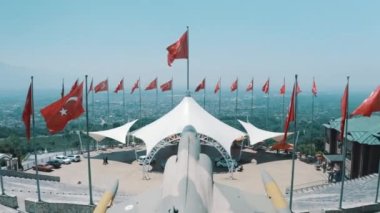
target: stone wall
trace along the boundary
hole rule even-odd
[[[33,213],[92,213],[94,210],[96,206],[85,205],[81,204],[60,203],[46,202],[38,202],[29,200],[25,200],[25,208],[26,212]]]
[[[0,203],[1,205],[16,209],[17,207],[18,209],[18,205],[17,196],[1,195],[0,196]]]
[[[11,170],[0,170],[0,175],[5,176],[15,177],[31,179],[36,179],[36,175],[34,174],[22,172]],[[55,181],[60,182],[60,178],[61,177],[57,176],[41,175],[39,172],[39,179],[42,180],[51,181]]]

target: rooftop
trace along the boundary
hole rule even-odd
[[[353,117],[348,120],[348,134],[347,139],[351,141],[355,141],[361,144],[374,145],[380,145],[380,116],[372,116],[370,117]],[[341,118],[336,118],[338,119],[332,120],[327,124],[324,124],[325,127],[334,129],[340,132],[340,126]]]

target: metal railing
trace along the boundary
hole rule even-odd
[[[302,184],[295,185],[293,190],[295,191],[299,191],[305,189],[307,189],[315,187],[319,187],[329,184],[328,180],[318,180],[320,181],[315,181]],[[289,191],[289,187],[287,187],[286,191]]]

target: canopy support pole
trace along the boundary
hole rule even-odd
[[[146,180],[150,180],[150,178],[148,174],[147,164],[146,163],[146,159],[144,159],[142,168],[143,174],[143,178],[141,179]]]

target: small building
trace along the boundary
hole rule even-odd
[[[373,116],[369,117],[353,117],[348,120],[347,147],[347,153],[345,161],[346,169],[346,177],[351,178],[355,178],[378,172],[380,153],[380,116]],[[339,119],[331,120],[328,124],[324,124],[325,130],[325,150],[328,154],[327,157],[339,154],[341,155],[343,150],[342,141],[340,137],[340,126],[341,118],[337,118]]]

